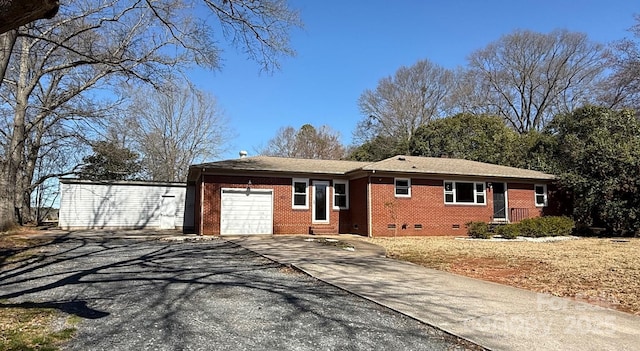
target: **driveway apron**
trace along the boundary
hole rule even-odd
[[[269,238],[239,237],[232,240],[242,246],[280,263],[293,265],[312,276],[451,333],[493,350],[638,350],[640,346],[640,317],[571,300],[456,275],[423,267],[409,263],[385,258],[382,250],[359,239],[347,240],[348,236],[338,238],[351,244],[356,251],[347,251],[337,246],[323,244],[310,237],[273,236]]]

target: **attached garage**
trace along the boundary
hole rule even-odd
[[[60,179],[60,190],[61,198],[60,202],[59,227],[65,230],[88,229],[140,229],[144,228],[159,229],[181,229],[188,230],[194,228],[194,188],[182,183],[148,182],[138,181],[107,181],[103,182],[74,179]]]
[[[255,189],[221,188],[220,235],[263,234],[273,234],[273,190],[269,189]]]

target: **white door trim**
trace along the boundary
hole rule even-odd
[[[323,181],[313,180],[312,183],[313,192],[312,197],[312,223],[330,223],[330,204],[329,200],[330,196],[330,190],[329,192],[330,182],[328,181]],[[325,216],[326,220],[317,220],[316,213],[317,209],[316,208],[316,197],[317,185],[325,185]]]
[[[493,220],[509,222],[509,215],[508,211],[509,207],[508,200],[508,185],[505,181],[504,183],[500,182],[499,183],[503,184],[504,194],[504,210],[505,218],[495,219]],[[495,204],[493,211],[495,215]],[[492,192],[492,202],[493,200],[493,190]]]

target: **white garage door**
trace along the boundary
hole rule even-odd
[[[222,189],[221,196],[221,235],[254,234],[273,234],[273,191],[269,189]]]

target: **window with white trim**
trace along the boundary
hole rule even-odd
[[[548,202],[547,191],[547,186],[544,184],[537,184],[534,186],[535,192],[535,205],[538,207],[543,207],[547,206]]]
[[[472,182],[450,181],[444,181],[444,200],[445,204],[469,204],[482,205],[486,204],[485,182]]]
[[[294,178],[292,181],[292,209],[308,209],[308,185],[309,181],[308,179]]]
[[[348,181],[344,180],[333,180],[334,199],[333,204],[333,209],[348,209],[349,205],[348,199],[349,193]]]
[[[395,186],[395,196],[398,197],[411,197],[411,180],[408,178],[395,178],[394,182]]]

